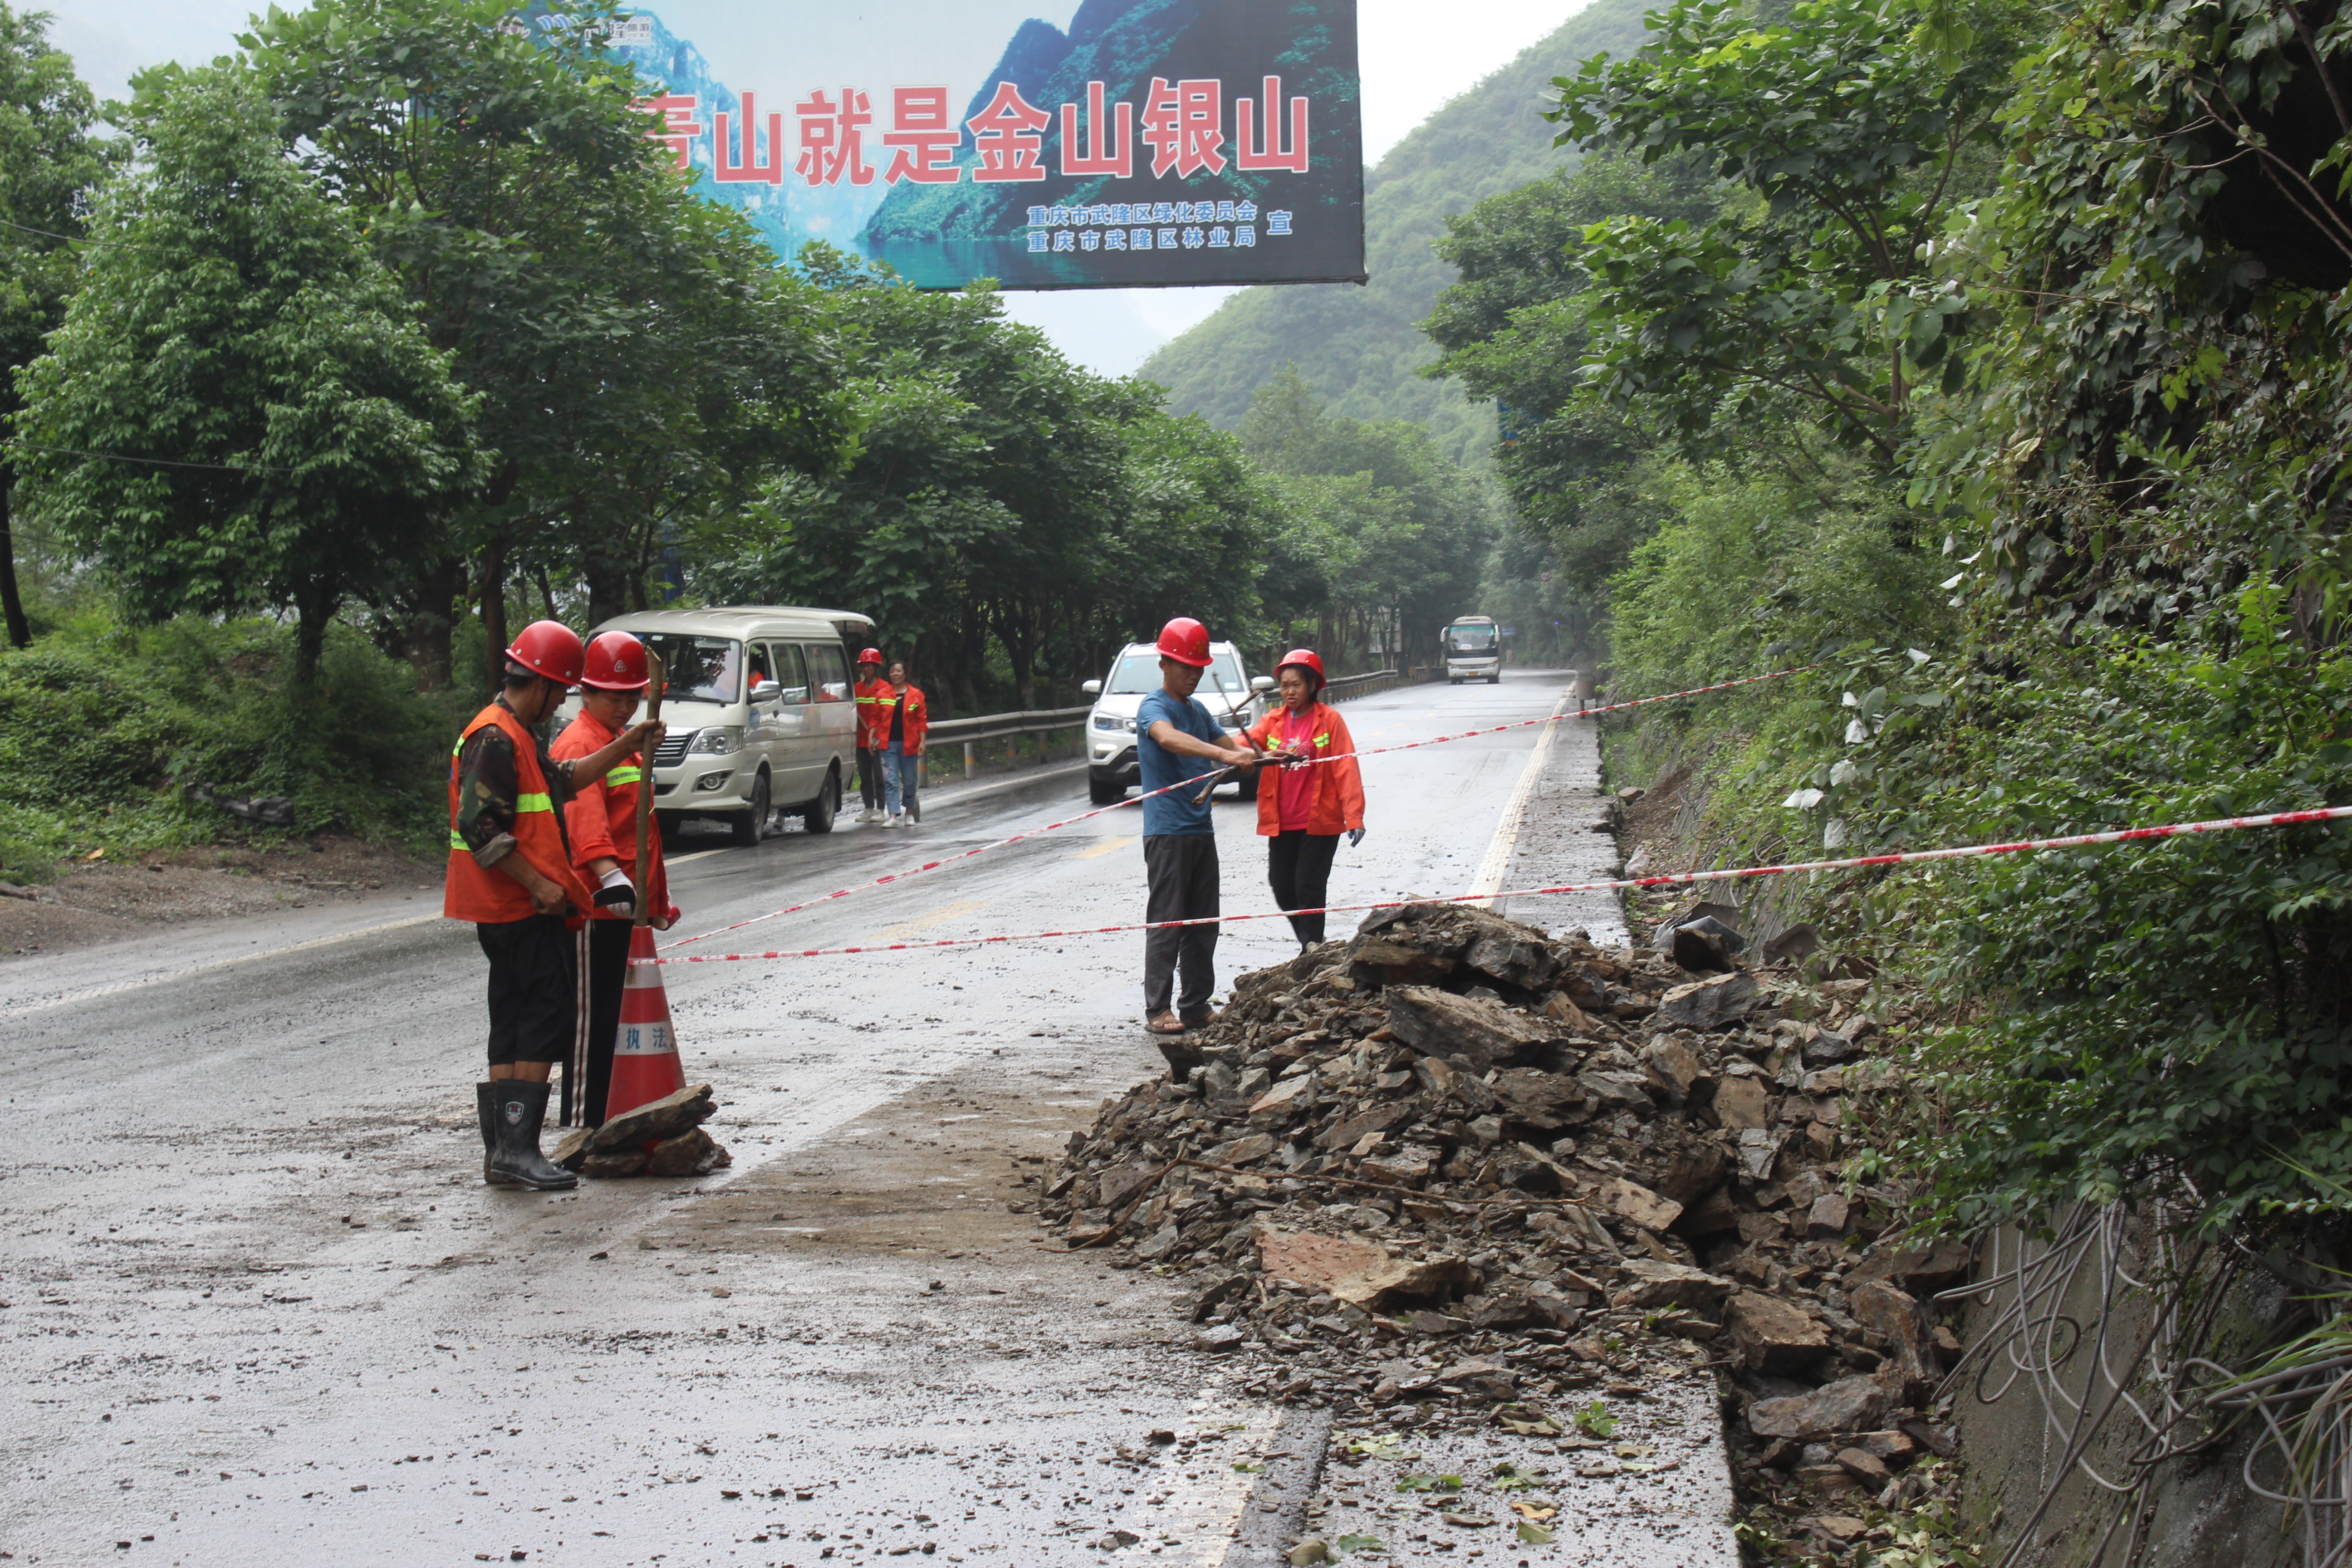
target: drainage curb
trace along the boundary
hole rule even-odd
[[[1252,1487],[1235,1533],[1219,1568],[1286,1568],[1286,1543],[1304,1532],[1307,1510],[1320,1482],[1333,1419],[1328,1411],[1304,1410],[1287,1413],[1268,1443],[1266,1467]]]

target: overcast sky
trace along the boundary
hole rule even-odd
[[[1366,157],[1373,163],[1420,121],[1582,8],[1587,0],[1454,0],[1435,8],[1423,0],[1358,0]],[[234,36],[258,7],[249,0],[32,0],[54,12],[53,41],[74,56],[80,72],[102,99],[125,97],[132,72],[167,59],[196,63],[235,50]],[[1072,357],[1106,374],[1129,372],[1160,345],[1207,315],[1232,289],[1199,289],[1091,290],[1007,295],[1009,312],[1045,330]]]

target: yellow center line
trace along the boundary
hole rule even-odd
[[[943,907],[877,933],[864,940],[869,942],[898,940],[919,934],[953,919],[985,907],[987,900],[967,900]]]
[[[1104,841],[1088,848],[1075,853],[1067,858],[1090,859],[1102,857],[1136,842],[1134,836]]]

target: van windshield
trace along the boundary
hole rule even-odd
[[[1447,627],[1447,639],[1449,651],[1459,653],[1480,653],[1492,651],[1496,644],[1496,628],[1490,625],[1466,625]]]
[[[651,650],[662,659],[665,670],[665,700],[696,700],[729,705],[742,699],[743,645],[736,640],[656,633],[643,637]]]

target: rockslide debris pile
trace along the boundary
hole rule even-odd
[[[1478,908],[1419,903],[1371,916],[1354,936],[1240,979],[1220,1020],[1166,1049],[1172,1073],[1115,1100],[1039,1176],[1040,1215],[1075,1247],[1103,1245],[1134,1264],[1191,1272],[1190,1310],[1203,1347],[1271,1352],[1253,1389],[1402,1426],[1489,1422],[1584,1448],[1575,1414],[1600,1394],[1639,1398],[1643,1384],[1717,1368],[1739,1410],[1732,1445],[1750,1494],[1827,1540],[1851,1540],[1861,1521],[1815,1510],[1851,1492],[1895,1507],[1920,1489],[1909,1462],[1953,1443],[1926,1405],[1955,1342],[1921,1300],[1965,1275],[1965,1247],[1881,1246],[1903,1194],[1846,1183],[1836,1163],[1864,1147],[1873,1099],[1899,1087],[1882,1028],[1909,1016],[1889,987],[1864,978],[1808,984],[1790,967],[1742,968],[1735,910],[1696,905],[1662,931],[1661,951],[1600,950],[1576,931],[1559,940]]]
[[[661,1177],[698,1176],[731,1163],[731,1154],[700,1126],[717,1109],[710,1085],[698,1083],[629,1110],[594,1129],[576,1129],[562,1138],[550,1156],[555,1163],[595,1179],[646,1175]]]

